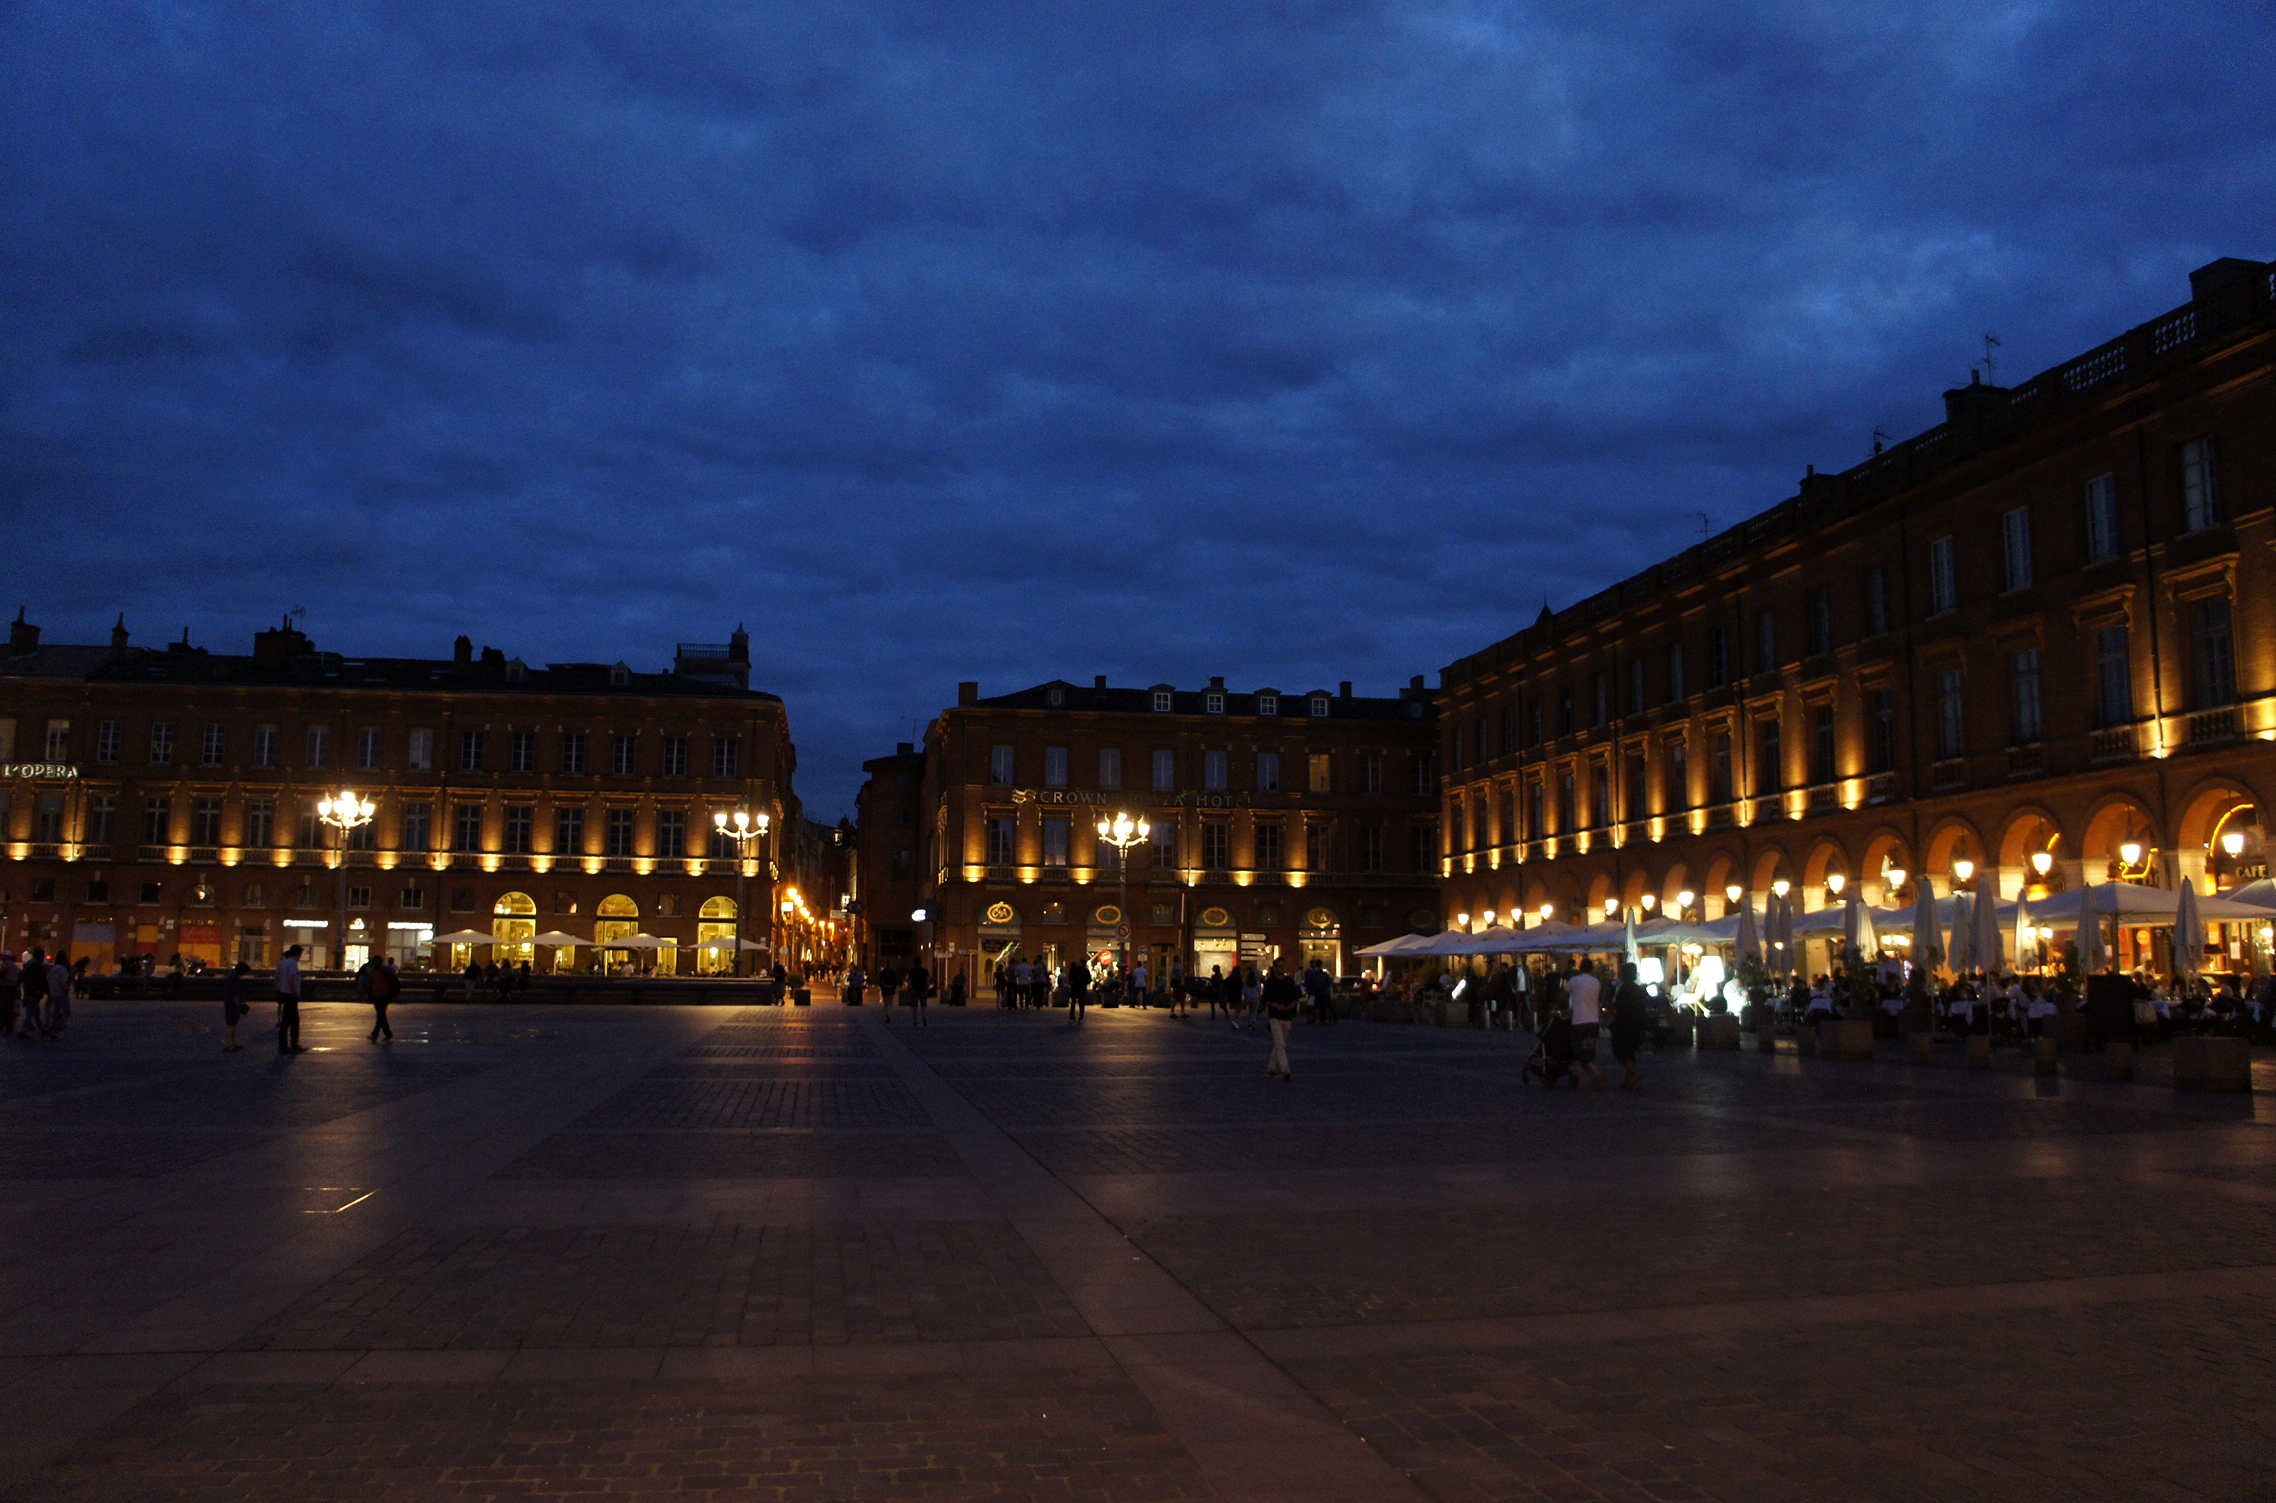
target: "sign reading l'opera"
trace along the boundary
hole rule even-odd
[[[0,763],[0,778],[15,780],[76,780],[79,776],[77,765],[57,763]]]

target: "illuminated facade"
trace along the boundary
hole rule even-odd
[[[2276,265],[2229,259],[2193,274],[2191,303],[2013,388],[1977,384],[1946,393],[1948,422],[1841,474],[1807,475],[1795,497],[1443,670],[1445,915],[1605,916],[1606,904],[1666,909],[1688,890],[1705,918],[1721,914],[1731,885],[1759,894],[1784,879],[1816,908],[1836,873],[1877,902],[1912,900],[1891,878],[1928,873],[1944,894],[1958,870],[2002,893],[2124,876],[2225,887],[2265,871],[2265,815],[2276,777]]]
[[[1334,692],[1229,691],[1221,678],[1202,690],[1109,687],[1102,678],[1085,687],[1059,681],[985,699],[969,681],[928,730],[923,753],[924,923],[913,936],[950,974],[963,967],[983,989],[998,957],[1019,953],[1062,962],[1077,953],[1119,958],[1123,944],[1163,975],[1174,958],[1200,970],[1276,954],[1356,970],[1353,950],[1435,921],[1437,837],[1436,710],[1420,679],[1396,697],[1355,697],[1348,682]],[[1099,838],[1096,822],[1119,811],[1149,821],[1149,838],[1130,849],[1126,888],[1115,850]]]
[[[462,966],[470,955],[588,971],[601,963],[687,973],[730,968],[737,887],[734,846],[713,838],[712,813],[741,807],[799,829],[792,746],[781,700],[749,688],[749,640],[739,629],[728,645],[682,645],[669,672],[637,672],[620,663],[528,665],[460,637],[450,659],[357,658],[320,650],[290,624],[257,633],[251,655],[222,655],[180,642],[158,650],[131,646],[122,622],[107,646],[41,645],[37,629],[19,619],[0,667],[0,905],[8,944],[60,945],[106,969],[122,954],[268,963],[297,941],[323,966],[337,963],[344,901],[349,962],[382,947],[409,965],[427,964],[429,936],[465,930],[491,935],[497,948],[445,947],[437,962]],[[770,941],[777,909],[773,844],[757,845],[744,864],[745,939]],[[343,836],[320,818],[319,801],[346,788],[374,802],[371,822]],[[600,942],[652,935],[658,948],[539,948],[535,936],[557,931]]]

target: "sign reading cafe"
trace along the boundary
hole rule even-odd
[[[79,776],[79,770],[75,765],[56,763],[0,763],[0,777],[12,780],[76,780]]]

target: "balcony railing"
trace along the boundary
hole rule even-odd
[[[1931,787],[1940,791],[1964,786],[1967,780],[1967,770],[1964,758],[1949,758],[1932,764],[1930,772]]]
[[[2188,713],[2182,717],[2182,744],[2189,747],[2237,739],[2240,733],[2241,717],[2237,705],[2228,705]]]
[[[2011,778],[2036,776],[2044,770],[2045,763],[2044,748],[2040,743],[2009,746],[2006,752],[2006,775]]]
[[[2101,764],[2133,759],[2137,754],[2137,742],[2136,727],[2130,723],[2096,729],[2090,733],[2088,757],[2090,763]]]

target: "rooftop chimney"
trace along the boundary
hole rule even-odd
[[[2004,416],[2008,410],[2009,394],[2008,388],[1982,383],[1980,371],[1972,371],[1968,386],[1947,390],[1943,393],[1948,425],[1962,435],[1973,437],[1981,432],[1989,420]]]
[[[293,625],[291,618],[287,615],[278,626],[257,632],[254,639],[254,658],[257,665],[266,669],[281,668],[296,658],[313,651],[313,643]],[[182,646],[187,647],[187,632],[185,628]]]
[[[896,754],[905,757],[913,754],[914,750],[913,743],[906,741],[896,743]]]
[[[1339,697],[1345,699],[1353,698],[1353,681],[1346,680],[1339,683]]]
[[[1225,680],[1223,676],[1212,676],[1209,681],[1208,687],[1212,690],[1222,691],[1225,687]]]
[[[115,652],[123,652],[129,645],[129,635],[122,611],[115,622],[111,635],[111,649]]]
[[[9,647],[11,654],[20,655],[29,653],[37,648],[39,639],[39,628],[27,622],[24,607],[20,606],[19,611],[10,628]]]
[[[454,639],[452,660],[455,664],[464,665],[471,663],[473,656],[473,645],[469,636],[461,634]]]
[[[1099,690],[1105,690],[1108,686],[1108,680],[1106,674],[1098,674],[1094,676],[1094,689]]]
[[[979,681],[959,681],[957,703],[962,706],[976,704],[979,694]]]

